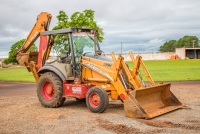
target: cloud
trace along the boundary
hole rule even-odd
[[[96,1],[86,0],[82,1],[78,0],[67,0],[63,1],[47,0],[38,1],[26,0],[8,0],[4,1],[0,1],[0,19],[1,17],[0,26],[0,52],[5,50],[5,48],[9,51],[11,45],[20,40],[27,37],[35,22],[38,14],[43,11],[51,13],[53,17],[50,28],[52,28],[56,25],[58,12],[63,9],[69,16],[76,11],[82,11],[86,9],[91,9],[95,11],[95,19],[100,26],[104,29],[105,35],[105,39],[101,46],[107,54],[111,51],[120,52],[120,47],[122,42],[124,52],[131,51],[136,52],[158,51],[160,45],[162,45],[165,41],[176,40],[186,35],[192,35],[200,38],[200,13],[200,4],[199,0],[194,0],[190,1],[186,0],[144,0],[140,1],[136,0],[128,0],[124,1],[120,0],[94,0]]]
[[[163,44],[164,43],[163,39],[153,39],[148,42],[151,44]]]

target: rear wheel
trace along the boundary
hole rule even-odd
[[[62,97],[63,95],[62,81],[61,80],[57,75],[51,72],[46,72],[48,73],[45,73],[39,78],[37,86],[37,93],[39,100],[43,106],[48,107],[54,108],[59,107],[64,103],[65,99],[65,98]]]
[[[87,106],[92,112],[97,113],[101,113],[105,111],[107,109],[109,102],[108,96],[106,91],[98,87],[93,87],[87,92],[86,99],[86,104]]]

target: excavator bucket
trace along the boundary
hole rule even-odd
[[[24,63],[28,61],[29,54],[27,53],[22,53],[24,54],[17,55],[17,57],[16,58],[19,64],[19,65],[24,66],[26,65]]]
[[[155,86],[147,87],[131,91],[128,96],[124,101],[124,106],[125,112],[129,117],[136,118],[143,118],[147,119],[155,117],[174,110],[178,109],[183,107],[182,103],[178,100],[170,90],[170,85],[172,84],[160,84]]]
[[[38,56],[38,52],[31,52],[27,53],[21,53],[16,56],[18,57],[16,57],[19,64],[19,65],[24,66],[25,66],[25,62],[35,61],[37,64]]]

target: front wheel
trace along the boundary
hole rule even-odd
[[[39,79],[37,85],[37,93],[39,100],[43,106],[53,108],[59,107],[64,103],[65,99],[65,98],[61,97],[63,96],[63,91],[62,82],[60,78],[55,74],[52,72],[46,72],[48,73],[44,73]]]
[[[100,113],[104,112],[107,108],[109,103],[109,99],[106,91],[98,87],[93,87],[87,92],[86,99],[86,104],[89,109],[93,112],[96,113]]]

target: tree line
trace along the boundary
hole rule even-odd
[[[175,49],[178,48],[184,48],[182,47],[189,48],[196,48],[200,47],[199,40],[196,36],[185,36],[183,37],[178,40],[171,40],[167,42],[166,42],[162,45],[160,46],[159,51],[162,52],[175,52]]]

